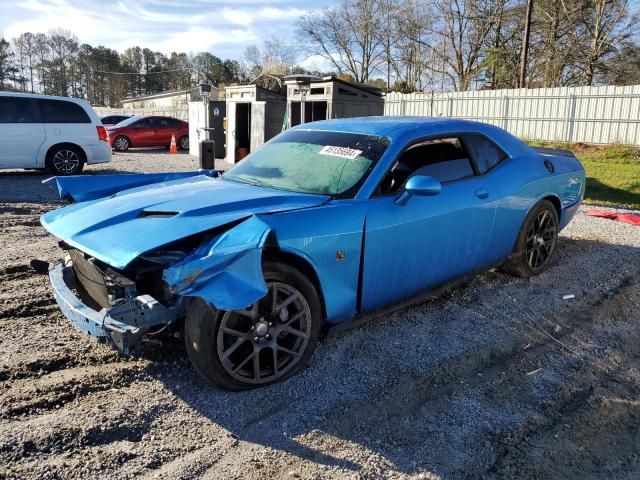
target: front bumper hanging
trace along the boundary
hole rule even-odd
[[[174,307],[166,307],[149,295],[140,295],[117,304],[112,307],[97,311],[84,304],[75,294],[72,289],[75,281],[75,275],[72,268],[60,262],[49,269],[49,276],[54,296],[64,315],[81,331],[96,339],[111,341],[120,352],[128,354],[133,346],[138,343],[151,328],[170,324],[183,314],[183,307],[180,303]]]

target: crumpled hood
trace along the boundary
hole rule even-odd
[[[295,193],[260,187],[213,178],[204,175],[153,185],[149,185],[120,192],[108,198],[78,203],[46,213],[41,218],[42,225],[50,232],[67,243],[116,268],[122,269],[140,255],[186,237],[255,215],[317,206],[328,200],[328,196]]]

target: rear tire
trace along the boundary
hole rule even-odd
[[[542,272],[548,265],[556,246],[558,233],[558,214],[554,205],[548,200],[542,200],[528,214],[524,222],[511,255],[501,268],[505,272],[524,278],[528,278]]]
[[[178,149],[184,151],[188,151],[189,149],[189,137],[187,136],[181,136],[178,142]]]
[[[279,382],[295,374],[309,362],[321,334],[322,310],[319,294],[308,278],[295,268],[282,262],[268,261],[263,264],[264,277],[270,292],[247,310],[228,311],[216,310],[197,297],[190,300],[186,306],[186,314],[184,331],[187,354],[193,366],[204,379],[227,390],[242,390],[264,386]]]
[[[117,136],[113,141],[112,143],[113,149],[119,152],[123,152],[127,151],[130,147],[131,143],[129,139],[127,137],[123,136]]]
[[[78,147],[71,145],[61,145],[54,147],[47,153],[46,162],[47,169],[53,174],[59,176],[65,176],[78,174],[82,172],[86,160],[84,152]]]

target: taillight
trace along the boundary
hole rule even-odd
[[[108,136],[107,132],[106,127],[98,125],[100,126],[96,126],[97,131],[99,140],[107,142],[108,140]]]

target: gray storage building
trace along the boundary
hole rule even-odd
[[[293,75],[283,78],[287,89],[288,127],[318,120],[380,115],[384,114],[384,100],[379,90],[365,85],[349,83],[334,77],[325,77],[321,78],[308,75]]]

